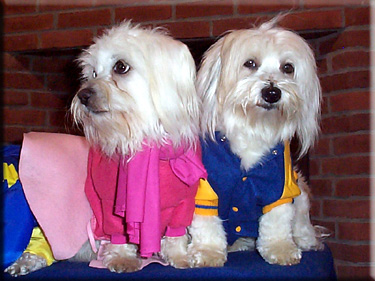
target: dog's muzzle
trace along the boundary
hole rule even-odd
[[[270,83],[270,85],[262,89],[261,92],[263,100],[271,104],[278,102],[281,98],[281,90],[273,85],[273,83]]]
[[[82,88],[77,94],[78,97],[80,101],[83,105],[87,106],[89,102],[89,99],[93,96],[94,92],[95,91],[91,88]]]

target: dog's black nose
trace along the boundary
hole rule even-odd
[[[271,103],[275,103],[280,100],[281,96],[281,90],[278,88],[273,86],[272,82],[271,85],[262,89],[261,92],[262,93],[262,97],[266,102]]]
[[[90,98],[94,93],[94,90],[91,88],[82,88],[77,94],[78,97],[83,105],[87,106],[88,102]]]

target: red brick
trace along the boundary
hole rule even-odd
[[[77,9],[88,8],[92,6],[93,6],[93,4],[94,0],[81,0],[69,1],[68,3],[58,0],[39,0],[39,10],[43,12],[48,11],[66,10],[73,9]]]
[[[278,11],[296,9],[299,5],[299,1],[297,0],[286,0],[262,1],[256,1],[240,0],[238,4],[238,8],[237,9],[239,14],[252,14],[266,12],[274,12]]]
[[[340,94],[334,96],[330,96],[330,100],[331,108],[332,112],[349,111],[356,110],[368,110],[370,107],[370,94],[367,90],[362,92],[352,92]]]
[[[3,83],[4,88],[26,89],[42,89],[44,84],[43,77],[44,76],[25,73],[12,73],[6,72],[4,75],[4,85]]]
[[[310,11],[298,12],[289,14],[284,18],[281,21],[280,25],[286,28],[294,30],[327,29],[342,28],[342,13],[340,9],[335,10],[331,10],[323,11],[325,10],[314,11]]]
[[[345,197],[347,198],[353,196],[370,196],[370,182],[369,178],[363,177],[359,177],[361,178],[347,178],[339,180],[336,183],[335,194],[336,196]]]
[[[360,263],[358,262],[368,262],[370,259],[370,246],[368,245],[353,245],[340,243],[328,242],[328,244],[336,260]]]
[[[317,62],[317,67],[318,73],[319,75],[326,74],[328,69],[327,60],[327,58],[323,58],[321,59],[317,59],[316,64]]]
[[[217,0],[213,1],[204,1],[176,4],[176,19],[183,18],[206,17],[212,16],[223,15],[232,15],[234,11],[233,10],[233,0]]]
[[[80,11],[61,13],[58,16],[58,25],[57,23],[58,28],[81,27],[100,26],[107,25],[111,25],[111,13],[109,9],[102,9],[100,10]]]
[[[210,35],[210,27],[208,22],[198,21],[196,22],[189,22],[188,24],[185,22],[177,22],[161,24],[160,26],[163,26],[167,28],[170,32],[173,37],[178,38],[188,38],[209,37]]]
[[[346,115],[323,118],[321,122],[321,126],[323,134],[345,133],[361,131],[363,130],[368,131],[370,128],[370,115],[366,113],[357,113],[359,114]]]
[[[337,265],[337,274],[338,280],[371,280],[370,277],[370,267],[368,266],[349,264],[351,265],[347,265],[339,264],[341,265]]]
[[[347,52],[343,52],[336,55],[332,58],[332,67],[334,71],[335,71],[348,68],[357,67],[368,67],[370,64],[370,55],[368,51],[345,51]]]
[[[33,31],[52,29],[53,27],[53,15],[51,14],[45,14],[41,15],[37,15],[17,17],[7,18],[4,19],[4,32],[7,33]]]
[[[3,11],[5,16],[10,15],[22,14],[33,13],[37,11],[37,0],[29,0],[26,4],[25,0],[14,0],[10,1],[2,1],[3,5],[2,3]]]
[[[319,217],[323,214],[321,214],[322,205],[322,201],[314,198],[311,200],[310,215],[313,217]]]
[[[49,119],[49,125],[56,127],[64,128],[67,127],[71,127],[72,125],[70,121],[67,117],[67,111],[65,110],[60,110],[56,111],[50,111],[48,121]]]
[[[326,199],[328,200],[323,200],[323,216],[328,217],[342,218],[357,219],[370,219],[370,200],[366,199],[360,200],[356,200],[352,199],[348,200],[334,199],[330,200]]]
[[[41,34],[41,48],[53,48],[76,47],[85,46],[92,43],[93,31],[88,29],[84,29],[82,30],[73,30],[57,31],[45,32]]]
[[[9,90],[4,90],[3,93],[4,94],[3,99],[4,105],[27,105],[29,101],[28,94],[29,93],[19,91]]]
[[[231,30],[252,28],[256,22],[263,22],[270,18],[269,16],[263,17],[262,16],[262,20],[259,20],[259,17],[252,17],[248,16],[250,17],[237,18],[233,18],[220,20],[214,20],[213,23],[213,36],[219,36],[223,34],[225,32]]]
[[[33,92],[29,95],[31,95],[31,106],[38,108],[48,108],[61,109],[67,107],[68,103],[68,97],[67,95],[59,94],[53,94],[49,92]]]
[[[332,180],[328,179],[311,179],[310,181],[310,185],[312,193],[314,197],[329,196],[333,195]]]
[[[368,48],[370,45],[370,34],[369,30],[345,30],[339,33],[332,38],[330,38],[326,41],[321,43],[320,46],[319,51],[322,55],[349,47],[355,47],[359,46]]]
[[[364,241],[369,241],[370,239],[370,223],[366,222],[338,222],[338,239],[343,240]]]
[[[330,92],[346,89],[357,88],[370,88],[370,75],[369,71],[351,71],[348,72],[327,76],[320,78],[321,83],[323,91],[327,93]]]
[[[355,5],[359,5],[359,4],[368,6],[369,4],[369,0],[329,0],[331,1],[323,0],[304,0],[304,7],[309,8],[314,8],[327,7],[338,6]]]
[[[328,138],[320,138],[315,145],[312,151],[312,154],[316,156],[317,155],[329,155],[330,153],[330,139]]]
[[[33,71],[43,73],[50,73],[48,74],[56,73],[63,73],[66,69],[69,63],[70,65],[74,59],[74,57],[68,58],[62,58],[58,56],[36,56],[38,57],[34,57],[32,68]]]
[[[22,35],[5,35],[3,39],[4,39],[3,44],[4,51],[17,51],[34,50],[38,48],[38,41],[37,34],[24,34]]]
[[[367,6],[365,7],[349,7],[345,8],[345,25],[348,26],[365,25],[369,25],[370,23],[370,10],[372,9]]]
[[[344,136],[338,137],[333,139],[333,146],[335,155],[349,154],[354,153],[368,153],[370,150],[370,135],[368,134],[362,134],[360,135],[356,135]]]
[[[4,138],[3,140],[5,143],[20,144],[21,144],[23,139],[23,134],[30,131],[28,128],[22,127],[11,127],[5,126],[7,127],[3,128],[4,136],[3,134]]]
[[[167,5],[153,5],[151,6],[134,6],[122,8],[115,8],[115,21],[118,22],[126,19],[130,20],[131,19],[135,22],[142,22],[160,20],[164,20],[172,18],[172,10],[171,6]]]
[[[25,56],[12,54],[8,53],[3,53],[3,60],[4,68],[7,70],[27,71],[31,70],[30,69],[30,58]]]
[[[329,101],[328,97],[324,96],[322,97],[321,106],[321,114],[323,114],[323,115],[328,113],[330,112],[329,107]]]
[[[10,109],[6,108],[3,112],[4,116],[4,124],[9,125],[28,125],[39,126],[44,125],[46,113],[44,111],[27,109]]]
[[[124,5],[124,3],[129,2],[127,3],[131,2],[131,4],[137,4],[137,3],[141,4],[145,2],[150,2],[152,1],[144,0],[137,0],[127,1],[126,2],[124,0],[93,0],[92,3],[94,7],[107,6],[109,5],[107,4],[114,5]],[[156,2],[155,0],[154,2]]]
[[[60,92],[73,92],[78,89],[73,88],[75,86],[70,79],[70,77],[68,77],[62,74],[53,74],[47,76],[47,90],[51,91]]]
[[[327,175],[350,175],[369,174],[370,169],[369,156],[351,156],[353,157],[348,157],[332,158],[322,159],[322,174]]]
[[[321,160],[320,159],[316,159],[310,158],[309,168],[310,172],[309,170],[311,176],[319,175],[320,173]]]

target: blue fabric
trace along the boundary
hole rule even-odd
[[[256,251],[229,253],[228,260],[224,267],[218,268],[175,269],[169,266],[165,267],[159,264],[151,264],[137,272],[117,274],[105,269],[90,268],[87,263],[59,262],[55,263],[49,267],[37,271],[22,277],[17,277],[23,280],[117,280],[161,280],[165,281],[170,280],[211,280],[215,281],[222,280],[336,280],[336,276],[333,265],[333,259],[330,251],[327,246],[323,251],[315,251],[303,252],[303,256],[301,261],[298,265],[288,266],[270,265],[264,261]],[[7,274],[4,274],[5,280],[16,280]]]
[[[30,240],[33,227],[36,223],[24,195],[21,183],[18,178],[15,184],[9,187],[8,180],[3,178],[2,194],[3,204],[3,214],[1,224],[3,232],[2,265],[3,269],[5,268],[18,259],[26,248]],[[3,163],[14,166],[15,169],[18,173],[18,164],[20,152],[20,146],[13,145],[9,146],[2,147]],[[3,171],[3,177],[4,175],[4,169]]]
[[[227,235],[228,243],[231,244],[240,237],[258,237],[258,220],[262,213],[262,208],[280,199],[284,189],[285,178],[284,159],[284,144],[280,143],[275,147],[271,149],[269,153],[263,157],[257,165],[247,171],[240,168],[241,162],[239,157],[231,152],[229,141],[221,136],[220,133],[216,133],[216,142],[210,140],[202,141],[202,157],[203,163],[208,173],[208,180],[211,185],[219,197],[219,215],[223,222]],[[239,226],[241,227],[240,231],[235,229]],[[236,207],[236,212],[231,208]]]

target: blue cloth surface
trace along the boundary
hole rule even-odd
[[[51,266],[32,273],[28,275],[14,278],[8,275],[4,275],[5,280],[35,280],[39,279],[58,280],[165,280],[252,280],[336,280],[336,275],[334,269],[332,255],[327,246],[323,251],[315,251],[303,252],[303,256],[299,265],[287,266],[271,265],[265,262],[256,251],[229,253],[227,262],[224,267],[218,268],[175,269],[169,266],[165,267],[159,264],[151,264],[144,268],[140,271],[132,273],[113,273],[106,269],[90,268],[87,263],[77,263],[65,261],[56,263]]]
[[[33,227],[37,224],[28,205],[20,182],[18,178],[18,166],[20,151],[20,146],[14,145],[2,147],[1,151],[3,159],[3,169],[2,196],[3,213],[1,219],[1,228],[3,232],[2,262],[1,264],[3,269],[10,265],[19,258],[29,243]],[[7,179],[4,165],[11,166],[10,170],[14,171],[16,178],[11,177]],[[11,180],[16,180],[15,183],[11,183]]]

